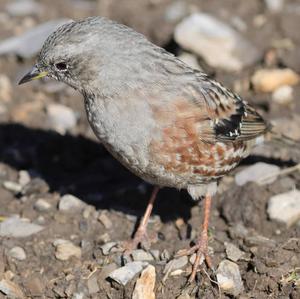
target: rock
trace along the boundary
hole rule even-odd
[[[155,299],[154,287],[155,287],[156,276],[155,267],[151,265],[148,265],[142,272],[139,279],[137,281],[133,292],[132,299]]]
[[[42,24],[26,32],[20,36],[8,38],[0,43],[0,55],[13,54],[17,55],[23,58],[31,58],[37,54],[40,50],[46,38],[56,29],[63,24],[72,21],[69,19],[56,19],[58,20],[53,20]]]
[[[165,273],[180,269],[186,266],[188,262],[188,258],[187,256],[183,256],[172,260],[167,263],[164,269],[163,273]]]
[[[265,4],[267,8],[270,12],[281,12],[283,8],[284,5],[284,1],[286,0],[264,0]]]
[[[102,223],[105,228],[108,229],[112,228],[113,225],[111,221],[105,212],[101,212],[99,216],[98,215],[98,220]]]
[[[56,249],[55,253],[55,257],[59,260],[65,261],[71,258],[71,257],[75,257],[79,259],[81,258],[81,248],[77,246],[76,246],[72,243],[70,241],[61,239],[58,239],[53,242],[53,244]]]
[[[30,175],[29,175],[28,171],[24,170],[20,170],[18,176],[19,174],[18,183],[23,187],[28,184],[30,183],[31,179]]]
[[[255,72],[251,79],[251,81],[253,85],[255,90],[259,92],[272,92],[282,86],[287,85],[291,86],[299,83],[300,79],[299,75],[292,70],[287,68],[283,69],[262,69]]]
[[[47,108],[47,116],[50,124],[53,129],[62,134],[64,134],[69,130],[75,127],[77,122],[77,119],[75,114],[73,110],[70,108],[66,106],[59,104],[50,104]]]
[[[276,242],[273,240],[263,236],[259,235],[255,235],[251,236],[246,236],[245,239],[245,244],[250,247],[257,246],[273,247],[276,246]]]
[[[0,102],[2,102],[7,103],[11,101],[12,97],[12,85],[10,79],[4,74],[0,74]]]
[[[232,262],[227,260],[222,260],[224,261],[221,261],[218,267],[216,274],[218,283],[221,290],[225,293],[230,295],[237,296],[243,291],[243,282],[242,282],[240,273],[238,265]]]
[[[181,0],[176,0],[178,1],[172,1],[170,5],[167,6],[164,17],[166,18],[164,19],[170,22],[176,22],[180,20],[188,14],[188,10],[189,10],[186,2]]]
[[[147,266],[149,264],[146,262],[134,261],[136,262],[132,262],[128,263],[124,266],[113,271],[109,276],[112,279],[120,284],[124,286],[131,280],[133,279],[133,277],[143,270],[143,268]]]
[[[152,255],[152,254],[149,253],[141,249],[136,249],[138,250],[134,250],[131,254],[132,257],[134,261],[153,261],[154,259]]]
[[[30,236],[39,232],[44,229],[44,227],[33,223],[28,222],[23,219],[21,219],[18,217],[14,216],[6,219],[2,222],[0,224],[0,236],[5,237],[10,237],[21,238]]]
[[[191,51],[205,59],[205,60],[210,66],[220,68],[229,71],[239,71],[245,67],[252,64],[259,59],[259,54],[256,48],[236,31],[225,23],[208,14],[202,13],[195,13],[185,19],[176,26],[174,36],[176,42],[183,48]]]
[[[43,179],[39,178],[34,178],[22,188],[22,194],[28,196],[34,194],[47,193],[49,190],[49,186]]]
[[[117,264],[113,263],[110,264],[106,265],[105,265],[101,268],[101,272],[100,275],[101,279],[106,279],[113,271],[117,269]]]
[[[94,294],[100,291],[100,290],[97,280],[97,276],[95,275],[91,275],[93,276],[89,278],[87,282],[87,284],[88,290],[90,295]]]
[[[37,211],[42,212],[49,211],[47,210],[51,209],[51,204],[49,203],[44,199],[41,198],[39,199],[35,202],[34,207]]]
[[[45,294],[45,284],[43,280],[42,275],[38,273],[36,273],[31,276],[27,277],[27,278],[24,282],[24,287],[30,294],[31,295],[30,298],[41,297]]]
[[[193,69],[199,70],[202,71],[202,70],[199,64],[196,56],[192,54],[186,52],[182,52],[178,57],[181,61],[185,62],[187,65]]]
[[[8,253],[9,256],[18,260],[22,261],[26,259],[26,254],[23,248],[18,246],[11,248]]]
[[[234,262],[238,261],[238,260],[244,256],[244,252],[243,252],[233,244],[231,243],[227,243],[226,241],[225,246],[225,248],[227,256],[227,258]]]
[[[109,242],[105,244],[100,247],[101,251],[102,251],[103,255],[109,255],[112,251],[113,253],[113,249],[116,249],[117,243],[115,242]]]
[[[291,191],[273,196],[269,199],[268,204],[267,212],[270,219],[279,221],[285,223],[288,227],[294,224],[300,220],[300,191],[296,189]]]
[[[83,209],[85,204],[84,203],[83,201],[82,201],[78,198],[70,194],[65,194],[67,195],[62,196],[59,202],[58,207],[59,210],[65,212],[74,213],[79,211]]]
[[[258,162],[238,172],[235,176],[235,183],[239,186],[245,185],[246,183],[250,182],[254,182],[260,185],[262,185],[272,183],[276,180],[280,172],[280,168],[276,165],[269,164],[261,162]]]
[[[287,85],[283,85],[277,89],[272,93],[272,100],[276,103],[282,105],[286,105],[290,104],[293,100],[293,89],[292,87]]]
[[[23,292],[19,286],[15,283],[11,281],[4,279],[3,278],[0,282],[0,291],[6,295],[8,297],[6,298],[19,299],[24,299],[26,298]]]
[[[22,189],[22,186],[19,184],[15,182],[11,181],[4,181],[3,183],[3,187],[9,191],[13,192],[14,193],[20,193]]]
[[[43,8],[43,6],[34,1],[30,0],[19,0],[7,4],[6,6],[6,10],[10,16],[17,17],[27,16],[32,15],[37,15],[42,12]]]

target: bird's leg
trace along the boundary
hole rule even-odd
[[[137,248],[144,240],[148,243],[147,227],[148,223],[153,207],[157,194],[159,190],[159,187],[155,186],[153,190],[147,206],[146,210],[138,227],[138,228],[135,233],[133,239],[129,241],[124,244],[125,254],[129,254],[132,250]]]
[[[186,250],[181,250],[176,254],[177,258],[178,256],[191,255],[196,252],[196,256],[195,260],[193,264],[192,271],[188,281],[190,282],[194,281],[198,268],[201,262],[201,259],[204,258],[209,268],[212,268],[212,264],[210,256],[208,254],[208,231],[209,221],[211,206],[212,197],[210,194],[206,194],[204,201],[204,219],[201,233],[198,240],[197,244],[191,248]]]

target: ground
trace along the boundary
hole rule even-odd
[[[122,260],[119,251],[105,256],[99,247],[110,241],[122,241],[130,238],[144,209],[152,187],[130,173],[108,154],[97,140],[88,126],[81,96],[70,88],[48,82],[38,82],[22,87],[16,85],[17,80],[34,61],[10,55],[0,57],[0,72],[11,79],[12,92],[0,102],[5,111],[0,114],[0,201],[0,215],[2,221],[14,214],[45,227],[42,231],[25,238],[0,237],[0,279],[12,280],[27,297],[58,298],[131,298],[136,278],[123,287],[104,276],[107,265],[122,266]],[[235,173],[255,162],[262,161],[277,165],[283,168],[300,163],[297,149],[270,144],[244,161],[240,167],[221,181],[218,193],[213,200],[209,245],[213,250],[211,255],[215,267],[226,258],[225,245],[231,243],[245,253],[237,262],[245,288],[238,298],[300,298],[299,276],[300,256],[300,223],[289,226],[268,219],[267,204],[271,196],[288,191],[300,185],[300,175],[296,172],[281,177],[271,184],[260,186],[254,183],[237,186],[234,180]],[[298,32],[300,1],[285,1],[292,9],[276,14],[268,12],[262,1],[213,0],[209,1],[188,1],[191,12],[198,9],[212,14],[227,22],[238,16],[249,28],[243,33],[260,50],[261,60],[240,72],[225,72],[211,67],[200,59],[199,63],[204,70],[227,86],[238,91],[248,101],[268,120],[281,119],[290,120],[292,129],[288,133],[298,135],[292,131],[300,113],[300,85],[294,87],[294,102],[286,107],[272,102],[270,94],[255,92],[249,81],[255,70],[266,66],[290,68],[300,73],[300,40]],[[186,286],[190,265],[184,268],[181,274],[169,277],[162,282],[165,263],[179,250],[194,242],[201,227],[202,215],[202,202],[193,202],[186,192],[163,188],[159,194],[149,228],[159,238],[151,248],[164,255],[151,263],[156,267],[156,298],[172,299],[177,297],[186,290],[194,298],[230,298],[219,290],[214,273],[210,270],[199,272],[195,284]],[[19,34],[29,27],[47,20],[62,17],[77,18],[96,14],[105,15],[124,23],[147,35],[150,40],[179,55],[180,49],[173,39],[173,33],[176,22],[167,22],[163,17],[171,0],[86,1],[39,0],[47,9],[33,17],[6,17],[4,7],[10,1],[2,0],[0,4],[0,39]],[[54,103],[64,104],[76,113],[77,123],[65,134],[60,134],[47,119],[48,107]],[[81,256],[62,260],[57,257],[53,242],[58,239],[69,240],[80,248]],[[57,208],[63,194],[73,194],[86,204],[79,210],[64,211]],[[32,177],[25,189],[13,191],[2,184],[7,181],[17,182],[25,169]],[[8,253],[16,246],[22,247],[27,255],[24,260],[14,258]],[[35,204],[39,198],[50,204],[48,209],[37,208]],[[112,223],[106,225],[99,221],[99,216],[104,213]],[[261,19],[266,23],[259,29],[253,24]],[[285,47],[284,40],[292,41],[292,46]],[[275,47],[275,41],[282,41],[282,46]],[[90,277],[96,277],[96,284],[90,281]]]

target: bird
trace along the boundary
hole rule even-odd
[[[128,169],[136,175],[154,186],[146,211],[131,241],[127,243],[126,251],[129,252],[147,240],[147,225],[159,188],[168,187],[186,190],[194,200],[204,198],[204,216],[201,233],[196,244],[191,248],[179,250],[178,256],[196,254],[189,280],[194,281],[202,259],[206,261],[208,267],[212,267],[212,262],[208,252],[208,230],[212,198],[216,193],[218,180],[236,167],[240,161],[249,155],[252,148],[263,139],[270,126],[257,111],[238,95],[226,88],[203,72],[190,67],[171,53],[149,41],[145,36],[124,25],[103,17],[89,17],[64,24],[51,34],[44,43],[33,67],[18,83],[21,84],[47,76],[67,84],[82,94],[88,121],[95,134],[107,150]]]

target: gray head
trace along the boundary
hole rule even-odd
[[[46,76],[51,77],[68,84],[82,92],[94,91],[96,89],[105,89],[105,84],[110,85],[110,88],[117,87],[118,82],[130,82],[131,73],[136,77],[136,73],[140,71],[141,66],[145,68],[150,67],[155,67],[155,55],[161,53],[163,50],[146,40],[144,36],[125,26],[104,18],[98,17],[90,17],[85,19],[69,23],[63,25],[48,37],[43,46],[34,69],[22,78],[20,84]],[[152,59],[145,59],[144,54],[150,50]]]

